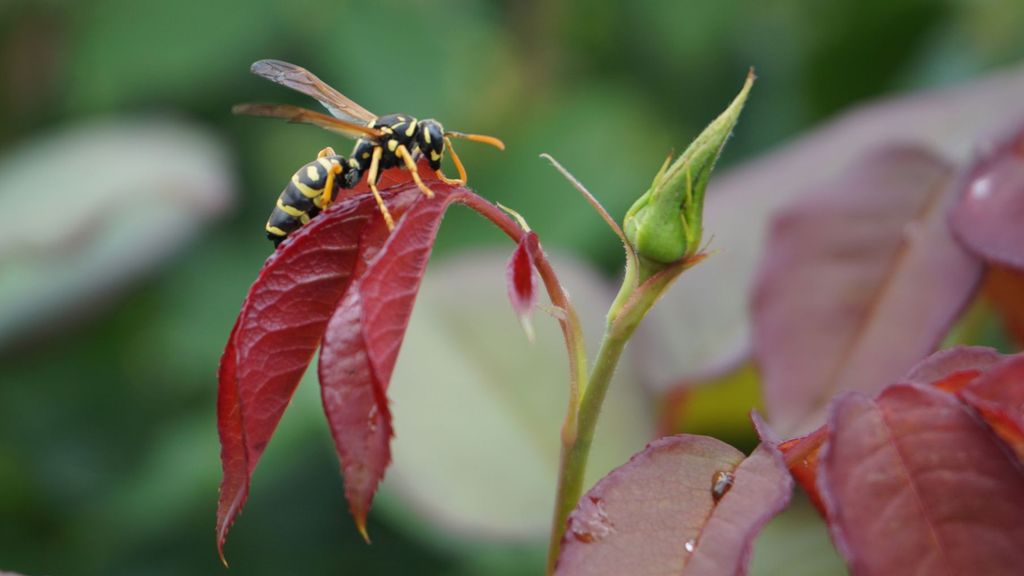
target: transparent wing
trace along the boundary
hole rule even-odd
[[[377,138],[381,136],[382,132],[376,129],[295,106],[279,104],[267,104],[246,103],[235,105],[232,109],[232,113],[256,116],[281,118],[296,123],[303,123],[315,125],[330,131],[354,138],[366,136]]]
[[[255,62],[251,67],[252,72],[271,81],[302,93],[314,98],[323,104],[335,117],[355,123],[368,123],[377,117],[321,80],[316,76],[304,68],[284,61],[267,59]]]

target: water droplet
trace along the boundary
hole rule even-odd
[[[597,541],[613,533],[614,528],[603,506],[603,501],[599,498],[587,497],[582,500],[578,509],[572,513],[569,519],[570,530],[575,538],[579,541],[586,543]]]
[[[731,472],[719,471],[714,474],[712,481],[712,497],[716,503],[730,490],[734,482],[734,476]]]
[[[982,200],[990,196],[992,191],[992,182],[990,177],[983,177],[978,179],[971,185],[970,192],[971,197],[975,200]]]
[[[695,544],[696,544],[694,539],[691,539],[685,542],[684,546],[685,550],[689,553],[693,552],[695,548]]]

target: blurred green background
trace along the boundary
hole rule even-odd
[[[35,575],[219,574],[213,527],[219,468],[214,414],[217,361],[245,292],[271,248],[261,229],[274,200],[292,172],[328,144],[347,154],[350,143],[314,128],[230,115],[230,105],[244,100],[316,104],[247,73],[254,59],[279,58],[303,65],[372,111],[439,118],[448,128],[500,136],[509,147],[503,154],[468,142],[459,146],[473,188],[523,213],[551,251],[574,254],[612,279],[622,264],[617,241],[538,154],[548,151],[577,175],[618,218],[646,185],[670,148],[682,148],[734,95],[751,65],[761,77],[722,164],[749,159],[859,101],[887,93],[965,81],[1024,58],[1024,4],[1016,0],[659,1],[337,1],[8,0],[0,5],[0,192],[6,225],[0,240],[0,569]],[[535,574],[544,551],[529,540],[488,544],[435,534],[394,499],[371,517],[372,547],[361,543],[348,517],[326,424],[316,410],[315,383],[303,383],[301,409],[287,415],[257,474],[252,495],[227,544],[233,572],[244,574]],[[499,235],[465,210],[452,210],[441,232],[434,265],[486,244],[506,246]],[[498,287],[495,313],[510,317]],[[560,395],[550,401],[559,415],[565,403]]]

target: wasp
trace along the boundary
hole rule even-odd
[[[251,71],[257,75],[316,99],[329,111],[328,115],[297,106],[281,104],[238,104],[233,109],[233,113],[286,119],[291,122],[311,124],[357,140],[348,159],[325,147],[316,159],[299,169],[281,194],[266,226],[267,235],[276,245],[327,207],[343,190],[352,188],[365,176],[380,212],[389,230],[394,229],[394,221],[377,188],[383,170],[398,167],[409,171],[415,183],[425,196],[432,198],[434,194],[419,176],[415,161],[422,155],[426,157],[430,167],[442,182],[452,185],[464,185],[467,179],[466,172],[451,143],[453,137],[487,144],[503,150],[505,145],[495,137],[446,130],[434,119],[419,120],[407,114],[392,114],[378,117],[350,99],[302,67],[280,60],[259,60],[252,65]],[[441,162],[447,149],[459,174],[458,179],[449,179],[442,173]]]

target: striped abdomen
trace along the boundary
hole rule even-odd
[[[332,198],[336,197],[338,189],[350,187],[345,175],[349,168],[345,157],[336,155],[319,158],[305,165],[296,172],[280,195],[266,225],[267,236],[277,245],[293,232],[305,224],[322,210],[323,192],[328,185],[332,187]]]

